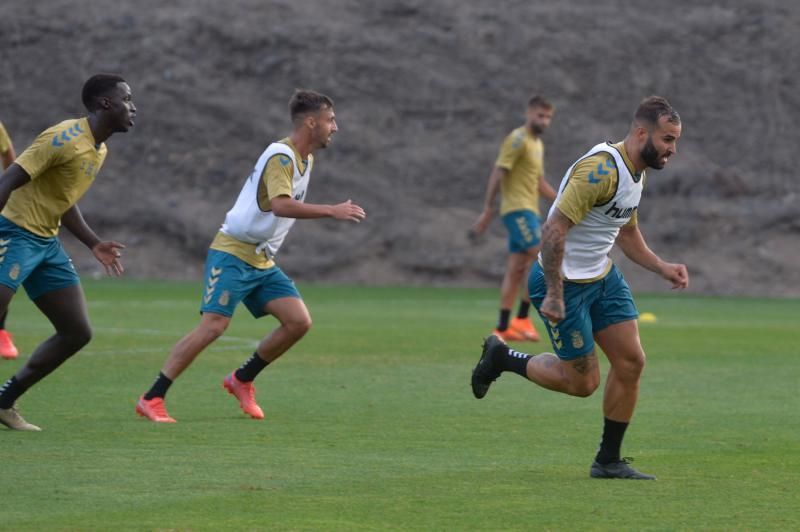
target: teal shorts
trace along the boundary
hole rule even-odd
[[[524,253],[529,249],[538,246],[541,240],[541,227],[539,218],[533,211],[527,210],[520,210],[518,211],[513,211],[503,215],[502,220],[508,232],[508,245],[510,253]]]
[[[208,253],[205,266],[205,284],[200,313],[209,312],[231,317],[239,301],[243,302],[253,316],[257,319],[267,314],[265,307],[267,303],[275,299],[286,297],[301,298],[294,282],[285,275],[278,266],[267,269],[255,268],[237,257],[228,253],[211,249]]]
[[[23,286],[30,299],[35,300],[44,294],[81,283],[70,259],[66,253],[58,237],[41,237],[13,223],[0,215],[0,283],[17,292],[19,285]]]
[[[557,323],[551,322],[542,316],[557,356],[563,360],[571,360],[590,354],[594,349],[594,334],[613,324],[638,319],[638,313],[630,290],[620,271],[613,265],[611,269],[604,278],[588,283],[564,282],[565,319]],[[531,270],[529,277],[529,291],[531,301],[538,311],[546,294],[545,276],[541,266],[537,261]]]

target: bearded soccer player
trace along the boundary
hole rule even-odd
[[[664,261],[648,247],[639,228],[637,212],[645,180],[645,168],[662,169],[676,152],[682,126],[679,115],[663,97],[651,96],[642,101],[635,113],[631,128],[623,141],[615,144],[603,143],[596,145],[569,168],[560,185],[558,195],[543,228],[542,252],[530,275],[529,286],[531,300],[544,319],[555,352],[532,356],[510,349],[494,335],[485,340],[481,357],[472,374],[472,388],[476,399],[484,397],[493,381],[506,371],[514,372],[544,388],[579,397],[588,397],[599,387],[600,375],[595,343],[601,347],[610,363],[603,398],[604,429],[599,449],[590,468],[590,477],[598,478],[656,479],[631,467],[627,458],[621,458],[621,444],[635,408],[645,359],[637,324],[638,314],[628,284],[607,255],[616,243],[630,260],[664,278],[676,289],[686,288],[690,280],[685,265]]]
[[[557,194],[544,177],[544,147],[541,137],[549,126],[554,114],[554,105],[539,95],[529,98],[525,124],[509,133],[503,142],[488,181],[483,210],[472,229],[473,234],[480,235],[486,230],[494,215],[497,192],[501,195],[500,214],[508,233],[508,255],[505,272],[501,286],[499,318],[494,334],[507,341],[539,341],[539,335],[529,317],[530,302],[527,291],[523,290],[516,316],[511,319],[511,310],[524,284],[525,279],[539,251],[541,232],[539,208],[539,196],[553,202]]]
[[[280,325],[261,340],[253,354],[237,369],[223,379],[222,387],[236,397],[243,412],[255,419],[263,419],[265,413],[256,402],[253,382],[257,375],[301,339],[311,327],[310,315],[294,284],[275,263],[273,259],[296,219],[330,217],[338,220],[359,222],[365,218],[364,209],[348,200],[335,205],[311,204],[304,203],[314,159],[313,153],[328,146],[337,128],[332,99],[315,91],[299,90],[290,98],[289,107],[293,130],[290,136],[269,145],[260,157],[210,247],[206,262],[200,324],[174,346],[154,384],[136,403],[136,413],[154,422],[175,423],[166,410],[164,398],[172,383],[204,349],[224,333],[239,302],[243,303],[256,319],[271,313]]]
[[[64,121],[44,131],[33,142],[0,177],[0,271],[0,314],[5,313],[17,289],[22,285],[30,298],[54,326],[55,334],[38,346],[23,367],[0,387],[0,422],[12,429],[38,431],[39,427],[25,421],[16,409],[15,401],[32,386],[53,371],[90,341],[91,331],[84,294],[77,274],[58,237],[59,226],[63,225],[90,249],[109,274],[121,275],[120,250],[125,246],[113,241],[101,241],[83,219],[77,203],[93,182],[106,157],[107,149],[104,142],[115,132],[127,132],[133,125],[136,112],[129,86],[121,76],[99,73],[85,82],[81,95],[89,116]]]

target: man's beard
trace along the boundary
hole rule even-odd
[[[541,136],[544,132],[545,128],[538,124],[534,123],[530,124],[530,129],[533,134],[537,136]]]
[[[641,151],[640,156],[647,166],[655,169],[659,169],[663,168],[663,164],[661,160],[661,156],[652,142],[652,138],[648,136],[647,142]]]

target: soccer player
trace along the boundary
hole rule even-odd
[[[610,362],[603,398],[604,428],[599,449],[590,469],[590,476],[596,478],[652,479],[656,477],[634,470],[620,454],[621,443],[635,408],[645,356],[640,340],[637,322],[638,313],[627,283],[607,255],[615,242],[629,259],[664,278],[676,289],[686,288],[690,280],[685,265],[666,262],[648,248],[637,222],[637,211],[645,179],[645,168],[662,169],[676,152],[681,130],[680,116],[663,97],[651,96],[641,101],[625,140],[616,144],[602,143],[593,147],[567,170],[543,228],[543,240],[540,258],[531,271],[529,285],[531,299],[544,319],[555,352],[532,356],[510,349],[494,335],[486,339],[480,359],[472,373],[472,388],[476,399],[484,397],[493,381],[504,371],[514,372],[545,388],[574,396],[587,397],[598,388],[600,377],[595,342],[600,346]]]
[[[5,328],[8,311],[0,317],[0,357],[10,360],[17,358],[19,353],[17,347],[14,345],[12,336]],[[0,122],[0,159],[2,162],[2,169],[5,170],[14,162],[16,156],[13,144],[2,122]]]
[[[2,163],[3,170],[7,169],[14,161],[16,157],[13,144],[2,122],[0,122],[0,159]]]
[[[494,333],[506,341],[539,341],[539,336],[529,317],[530,301],[527,291],[523,291],[516,317],[510,320],[512,307],[523,285],[524,280],[539,251],[541,233],[539,203],[540,195],[552,202],[556,196],[556,192],[544,178],[543,145],[540,137],[549,126],[554,114],[554,106],[542,96],[532,96],[528,102],[525,124],[512,131],[503,142],[488,181],[483,211],[472,228],[473,235],[479,235],[485,232],[495,213],[495,199],[499,190],[501,194],[500,214],[508,233],[509,254],[501,287],[499,319]]]
[[[54,326],[55,334],[39,345],[22,368],[0,387],[0,422],[12,429],[39,431],[39,427],[24,421],[15,407],[16,400],[32,386],[55,369],[89,342],[91,333],[84,294],[78,277],[57,235],[62,224],[90,249],[109,274],[120,275],[123,270],[120,260],[120,250],[125,246],[113,241],[102,241],[84,221],[77,203],[93,182],[106,157],[107,149],[104,143],[114,132],[127,132],[133,125],[136,112],[129,86],[121,76],[100,73],[88,79],[83,86],[82,99],[89,116],[66,120],[44,131],[34,141],[0,177],[0,309],[0,314],[5,312],[18,287],[22,285],[30,298]]]
[[[365,218],[365,211],[350,200],[334,205],[304,203],[314,159],[313,153],[328,146],[337,128],[332,99],[322,94],[307,90],[297,90],[288,103],[294,130],[289,136],[269,145],[261,155],[212,243],[206,260],[200,324],[174,346],[154,384],[137,402],[135,412],[155,422],[176,422],[166,411],[164,397],[172,383],[204,349],[224,333],[239,302],[243,302],[255,319],[271,313],[279,322],[279,326],[261,340],[254,353],[237,369],[223,379],[223,388],[236,397],[243,412],[255,419],[264,419],[263,411],[256,402],[253,381],[260,372],[300,340],[311,327],[310,315],[294,284],[272,260],[296,219],[329,217],[339,220],[359,222]]]

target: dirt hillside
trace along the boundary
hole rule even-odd
[[[95,71],[119,71],[129,80],[140,115],[134,132],[111,137],[106,165],[80,207],[102,235],[128,244],[125,260],[130,276],[199,279],[205,250],[257,158],[268,143],[289,133],[286,103],[294,87],[315,88],[334,97],[340,129],[330,149],[319,154],[307,201],[322,203],[352,199],[366,208],[369,219],[359,226],[321,220],[297,223],[278,260],[295,279],[375,283],[498,284],[504,263],[504,234],[499,221],[485,240],[471,244],[465,233],[479,211],[486,181],[501,137],[521,122],[525,99],[532,92],[544,93],[558,105],[555,120],[546,137],[548,179],[555,185],[571,162],[597,141],[622,139],[637,101],[653,92],[668,97],[683,117],[684,131],[678,154],[663,172],[651,172],[640,216],[648,243],[665,258],[687,263],[693,276],[692,292],[800,296],[799,183],[791,160],[799,144],[795,125],[800,122],[800,3],[759,0],[654,3],[609,0],[469,2],[450,0],[360,2],[309,0],[193,0],[121,2],[71,0],[0,3],[0,114],[20,153],[38,132],[65,117],[82,115],[79,95],[82,82]],[[662,281],[620,260],[627,277],[638,290],[665,290]],[[85,275],[98,271],[89,253],[69,242],[74,260]]]

